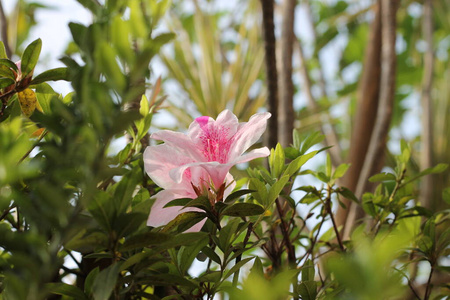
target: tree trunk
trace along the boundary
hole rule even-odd
[[[433,30],[432,7],[432,0],[425,0],[423,10],[423,33],[424,39],[427,43],[427,50],[424,56],[424,68],[422,94],[422,125],[421,142],[420,165],[421,169],[429,168],[433,166],[433,153],[432,149],[433,141],[432,118],[432,84],[434,59],[433,46]],[[420,189],[420,201],[427,209],[434,209],[435,207],[433,199],[433,175],[428,175],[422,178]]]
[[[384,160],[384,153],[393,111],[395,94],[396,56],[395,48],[396,38],[396,21],[397,1],[389,0],[381,0],[381,39],[382,43],[381,48],[381,69],[380,88],[376,118],[367,153],[359,177],[355,194],[358,199],[361,199],[363,192],[367,191],[369,185],[368,178],[378,172]],[[360,206],[352,205],[344,227],[343,238],[348,240],[353,226],[358,219],[363,216],[363,212]]]
[[[279,143],[284,147],[290,146],[294,140],[292,136],[294,125],[294,109],[293,104],[294,88],[292,80],[292,64],[294,40],[295,39],[294,30],[294,25],[296,1],[294,0],[285,0],[282,9],[282,23],[281,46],[281,60],[280,79],[279,83],[280,89],[280,100],[279,104],[278,129]]]
[[[359,84],[357,94],[357,105],[350,144],[349,152],[347,162],[351,165],[346,174],[338,184],[346,187],[355,192],[358,181],[368,148],[374,126],[378,104],[380,84],[381,68],[381,17],[380,0],[379,0],[374,8],[375,12],[375,16],[371,26],[370,35],[365,53],[365,57],[363,70]],[[336,217],[337,226],[344,226],[352,202],[348,199],[342,199],[346,209],[339,206]]]
[[[263,28],[265,47],[266,80],[268,92],[267,109],[272,115],[268,122],[268,127],[265,138],[265,144],[270,148],[274,148],[278,141],[278,81],[276,61],[276,43],[274,31],[274,0],[261,0],[262,11],[263,13],[263,18],[262,22]]]

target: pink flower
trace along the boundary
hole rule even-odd
[[[154,133],[151,137],[165,142],[160,145],[147,147],[144,153],[144,163],[146,172],[154,182],[165,190],[158,193],[150,214],[147,224],[151,226],[160,226],[166,224],[180,213],[187,211],[199,211],[195,208],[185,208],[181,210],[177,207],[162,208],[171,200],[179,198],[196,198],[199,191],[204,191],[211,189],[216,192],[222,190],[225,198],[232,190],[234,181],[229,172],[232,166],[257,158],[269,156],[270,152],[267,147],[255,149],[245,154],[244,153],[248,148],[258,141],[265,130],[270,113],[260,113],[253,115],[247,123],[239,123],[237,117],[228,110],[224,110],[215,120],[209,117],[200,117],[192,122],[186,134],[165,130]],[[200,223],[194,226],[197,231],[201,228]]]

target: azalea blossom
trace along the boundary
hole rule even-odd
[[[170,201],[179,198],[197,198],[200,192],[211,191],[222,193],[224,198],[234,189],[234,181],[229,171],[234,165],[252,160],[256,158],[269,156],[270,152],[267,147],[255,149],[247,153],[244,152],[258,141],[265,130],[270,113],[259,113],[252,116],[248,122],[240,123],[235,115],[228,110],[224,110],[215,120],[210,117],[199,117],[192,122],[186,134],[167,130],[163,130],[152,134],[151,138],[163,141],[164,144],[147,147],[144,153],[144,163],[146,172],[155,183],[164,189],[156,195],[156,200],[151,210],[147,224],[151,226],[161,226],[166,224],[182,212],[191,211],[200,211],[196,208],[163,207]],[[189,231],[199,230],[205,221],[203,221]]]

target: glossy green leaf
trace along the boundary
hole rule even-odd
[[[279,145],[279,142],[276,146],[275,150],[271,148],[271,154],[269,158],[269,164],[271,172],[272,177],[277,178],[280,176],[282,171],[283,171],[285,163],[285,156],[284,151],[280,143]]]
[[[258,215],[263,214],[265,210],[262,206],[256,204],[250,203],[236,203],[234,204],[229,206],[224,209],[221,214],[224,215],[228,216],[241,217]]]
[[[46,71],[34,77],[30,84],[39,84],[48,81],[54,81],[63,80],[68,81],[69,79],[69,73],[68,68],[62,67],[61,68],[57,68],[49,70]]]
[[[223,201],[226,203],[230,203],[239,198],[242,196],[246,195],[250,193],[256,192],[256,190],[250,189],[241,189],[243,190],[239,190],[232,193]]]
[[[24,51],[21,61],[21,66],[22,78],[24,78],[33,71],[36,65],[40,55],[42,44],[42,43],[41,39],[37,39],[27,46],[27,47]]]
[[[279,196],[283,189],[287,183],[289,179],[289,176],[285,175],[282,177],[270,187],[270,190],[269,190],[266,202],[265,202],[268,206],[265,207],[270,207],[275,201]]]
[[[313,157],[317,154],[317,151],[313,151],[306,154],[302,155],[298,157],[290,163],[289,164],[284,173],[284,175],[287,175],[292,176],[297,172],[298,172],[303,165]]]
[[[369,178],[369,181],[372,182],[392,181],[393,181],[397,180],[396,179],[395,175],[391,173],[381,173],[374,175]]]

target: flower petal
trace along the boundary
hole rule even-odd
[[[154,203],[151,208],[147,223],[148,226],[158,227],[159,226],[165,225],[175,218],[180,212],[180,207],[170,207],[164,208],[165,205],[171,201],[178,198],[182,198],[183,196],[171,190],[163,190],[155,195],[156,199]]]
[[[191,207],[185,208],[178,206],[173,207],[169,207],[163,208],[166,204],[175,199],[186,197],[193,197],[190,195],[184,195],[183,191],[167,190],[163,190],[156,194],[156,200],[151,208],[147,223],[148,226],[159,227],[167,224],[178,216],[181,212],[196,211],[201,211],[200,209]],[[191,232],[200,231],[203,225],[207,221],[204,219],[187,230],[185,232]]]
[[[207,172],[202,174],[202,176],[191,176],[193,185],[201,186],[208,185],[211,180],[216,188],[222,185],[227,175],[233,164],[221,164],[217,162],[193,162],[195,163],[190,163],[171,170],[169,174],[174,181],[179,182],[183,181],[183,175],[188,168],[195,169],[199,167],[203,168]]]
[[[264,132],[267,124],[267,119],[272,115],[266,111],[265,113],[259,113],[252,116],[248,122],[241,125],[238,130],[233,139],[232,143],[230,147],[230,152],[228,156],[229,161],[233,161],[241,155],[252,145],[257,142]]]
[[[189,174],[181,174],[186,177],[185,180],[180,179],[177,183],[169,176],[170,170],[174,169],[186,164],[194,162],[194,159],[179,152],[177,148],[164,144],[160,145],[152,146],[146,148],[143,155],[145,170],[151,179],[159,186],[165,189],[169,189],[174,188],[181,189],[185,188],[192,189],[190,185],[191,178],[190,178]],[[184,180],[184,185],[182,184]],[[181,183],[183,187],[180,186]]]
[[[151,138],[164,141],[166,144],[176,148],[181,152],[188,156],[189,156],[196,160],[203,160],[203,156],[193,141],[186,135],[182,133],[168,130],[162,130],[151,134]]]
[[[255,149],[245,154],[240,156],[235,160],[231,163],[234,164],[232,165],[250,161],[257,158],[266,157],[270,155],[270,151],[267,147],[263,147],[261,148]]]

